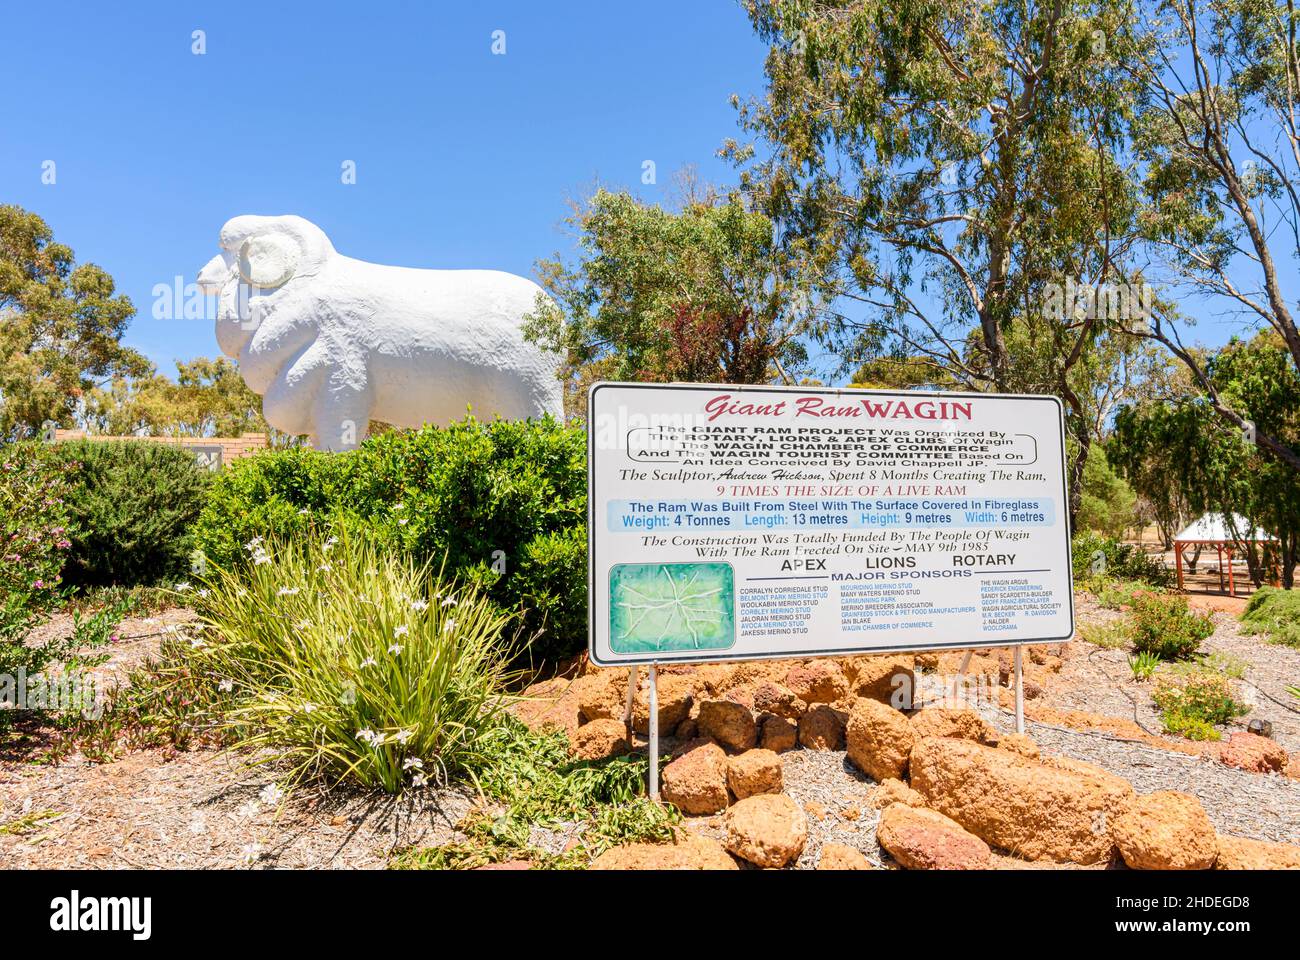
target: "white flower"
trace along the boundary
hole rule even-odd
[[[394,510],[400,511],[405,509],[405,505],[404,502],[399,502],[394,505]]]
[[[310,702],[305,702],[302,706],[303,713],[308,714],[314,712],[317,708],[315,704]]]
[[[232,692],[234,687],[233,680],[228,678],[224,678],[219,681],[218,688],[220,692],[227,693]]]
[[[419,770],[423,770],[424,766],[422,759],[415,757],[407,757],[403,762],[403,771],[414,769]]]
[[[210,592],[207,588],[202,588],[197,591],[197,595],[202,598],[206,598]]]
[[[277,596],[290,596],[298,594],[300,592],[300,588],[296,587],[289,587],[285,586],[280,588],[277,592]]]
[[[397,521],[399,525],[406,525],[408,521],[407,518],[401,518]]]
[[[453,598],[449,597],[441,601],[440,606],[445,608],[448,607],[454,607],[458,605],[458,601]]]
[[[254,553],[253,558],[255,565],[263,565],[271,562],[271,556],[263,550],[259,550],[258,552]]]
[[[394,656],[398,656],[402,653],[403,649],[402,645],[398,644],[393,644],[388,647],[388,652]]]
[[[327,563],[323,563],[317,568],[318,572],[328,572],[332,571],[332,565]]]
[[[260,844],[256,843],[251,843],[243,847],[242,852],[243,862],[247,865],[252,865],[256,863],[260,856],[262,848]]]
[[[454,630],[456,626],[456,620],[453,618],[449,618],[444,625],[444,632],[450,632]]]
[[[190,583],[183,581],[175,584],[175,590],[178,592],[184,592],[190,589]]]
[[[359,664],[359,669],[364,669],[368,667],[376,665],[376,661],[372,656],[368,656]]]
[[[409,633],[409,626],[404,624],[394,628],[394,638],[401,637]]]
[[[393,739],[400,744],[405,744],[414,734],[413,730],[404,729],[395,734]]]
[[[206,643],[201,637],[195,637],[190,640],[192,650],[193,649],[200,649],[208,645]]]
[[[273,806],[278,805],[284,796],[284,792],[278,784],[272,783],[267,783],[260,793],[260,800],[269,806]]]
[[[244,549],[249,552],[254,552],[263,542],[263,538],[259,536],[252,539],[244,545]]]
[[[417,612],[422,612],[427,609],[429,605],[428,602],[422,599],[411,600],[411,609]]]
[[[362,742],[376,747],[383,742],[383,736],[367,728],[363,728],[357,732],[357,739]]]
[[[427,783],[427,777],[422,773],[417,773],[412,777],[411,784],[412,788],[423,788]]]

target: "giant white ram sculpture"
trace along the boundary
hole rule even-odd
[[[541,288],[525,278],[493,270],[431,270],[378,265],[338,254],[322,230],[299,216],[247,216],[230,219],[220,232],[221,252],[202,269],[197,282],[204,292],[219,295],[216,334],[222,352],[238,359],[244,381],[263,398],[263,416],[276,430],[307,435],[317,449],[346,450],[363,440],[371,419],[407,428],[464,417],[468,404],[477,416],[515,419],[562,413],[561,385],[556,376],[560,357],[524,340],[520,320],[533,309]]]

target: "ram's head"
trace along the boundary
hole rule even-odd
[[[223,353],[237,358],[253,335],[266,312],[285,291],[301,279],[317,275],[334,251],[326,235],[315,225],[300,217],[289,215],[273,217],[246,215],[231,219],[222,227],[219,243],[222,251],[200,271],[197,282],[203,293],[219,295],[216,338]]]

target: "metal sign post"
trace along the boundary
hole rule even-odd
[[[648,668],[649,680],[648,702],[649,712],[649,794],[652,799],[657,801],[659,797],[659,773],[658,766],[659,744],[658,700],[657,691],[657,665],[652,662]]]
[[[1023,678],[1022,645],[1017,645],[1014,649],[1014,675],[1015,719],[1015,729],[1017,734],[1023,734],[1025,730],[1024,717]]]

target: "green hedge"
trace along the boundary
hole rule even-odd
[[[1145,554],[1138,546],[1124,543],[1113,538],[1091,533],[1079,533],[1074,536],[1071,545],[1073,575],[1076,584],[1081,585],[1098,579],[1107,580],[1135,581],[1158,587],[1169,587],[1173,581],[1173,574],[1162,562]],[[1104,572],[1099,575],[1093,573],[1092,566],[1094,557],[1099,550],[1106,559]]]
[[[301,449],[270,451],[236,461],[218,475],[196,527],[196,542],[208,560],[226,568],[248,562],[246,545],[258,537],[290,538],[324,530],[360,525],[418,561],[428,560],[480,585],[501,606],[523,611],[525,630],[536,635],[529,648],[535,660],[562,658],[582,650],[586,641],[586,577],[585,554],[586,473],[584,433],[551,420],[483,423],[471,418],[447,427],[385,433],[368,440],[356,451],[334,454]]]
[[[52,455],[68,467],[69,486],[63,497],[70,516],[72,543],[63,572],[64,581],[72,586],[145,585],[186,576],[193,544],[191,527],[201,511],[211,474],[197,466],[193,452],[183,447],[154,441],[70,441],[52,445]]]

